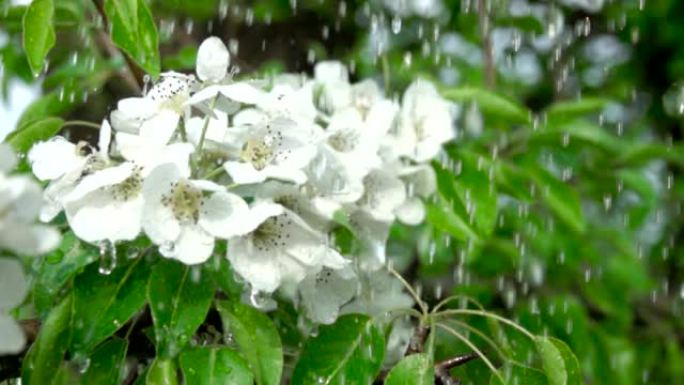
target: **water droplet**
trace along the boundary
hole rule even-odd
[[[397,34],[401,32],[402,24],[402,19],[397,15],[396,15],[392,18],[391,23],[391,29],[394,34]]]

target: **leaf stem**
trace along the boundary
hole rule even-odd
[[[501,383],[505,383],[503,378],[497,369],[481,350],[480,350],[471,342],[464,336],[452,328],[446,325],[441,323],[437,323],[436,326],[443,329],[457,338],[463,342],[467,346],[479,357],[480,357],[501,382]]]
[[[422,301],[420,297],[410,284],[392,267],[388,265],[387,267],[388,271],[396,277],[405,287],[409,293],[413,298],[422,311],[423,315],[428,315],[428,310],[427,305]]]
[[[67,121],[61,126],[63,127],[76,126],[86,127],[95,129],[99,130],[101,129],[101,125],[96,123],[82,120],[69,120],[71,121]]]
[[[525,335],[534,341],[536,338],[533,334],[526,329],[512,321],[501,316],[486,311],[466,309],[457,309],[453,310],[446,310],[439,313],[434,316],[437,317],[452,315],[476,315],[485,317],[493,319],[505,324],[517,330]]]

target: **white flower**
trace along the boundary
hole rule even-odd
[[[42,193],[39,186],[32,180],[25,176],[7,176],[0,172],[0,249],[6,249],[18,254],[27,255],[43,254],[55,248],[59,242],[59,235],[56,230],[44,225],[34,224],[42,207]],[[11,166],[16,163],[14,156],[5,144],[0,144],[0,155],[7,166]],[[4,171],[10,167],[4,167]]]
[[[425,208],[422,200],[430,196],[435,192],[437,187],[436,180],[436,176],[432,167],[428,164],[422,164],[418,165],[405,167],[399,171],[399,176],[406,186],[407,198],[400,206],[395,209],[395,213],[398,219],[402,222],[409,225],[416,225],[422,222],[425,217]]]
[[[439,95],[433,84],[423,80],[417,80],[405,91],[394,137],[390,144],[398,154],[408,157],[417,162],[429,161],[438,154],[443,144],[456,136],[453,126],[453,107]]]
[[[204,40],[200,46],[197,53],[196,70],[198,78],[203,81],[218,82],[225,78],[230,61],[230,55],[226,47],[219,38],[213,36]]]
[[[405,293],[402,283],[385,270],[379,270],[374,272],[365,274],[359,277],[361,288],[358,295],[348,304],[342,308],[341,314],[358,313],[371,315],[372,316],[381,315],[394,310],[410,308],[413,306],[414,302],[411,296]]]
[[[395,219],[395,210],[406,201],[406,190],[404,184],[392,170],[382,169],[374,169],[363,178],[364,194],[357,203],[360,209],[366,212],[373,218],[377,220],[390,222]]]
[[[351,85],[349,84],[347,68],[342,63],[335,61],[324,61],[316,64],[314,68],[314,78],[316,85],[317,105],[324,111],[328,113],[332,113],[350,105],[352,101],[352,92]]]
[[[160,246],[160,251],[165,257],[177,259],[186,264],[195,264],[205,262],[212,254],[216,237],[227,239],[251,231],[257,224],[249,225],[250,212],[247,204],[238,196],[227,192],[220,186],[208,181],[198,180],[190,180],[177,165],[171,163],[158,166],[152,171],[143,184],[144,205],[142,211],[142,225],[145,232],[154,243]]]
[[[175,130],[181,115],[185,114],[187,110],[185,103],[189,96],[194,77],[174,72],[166,72],[161,74],[160,81],[152,87],[144,97],[133,97],[120,100],[117,105],[117,109],[110,114],[112,126],[118,131],[134,134],[138,134],[141,127],[146,124],[159,127],[171,127]]]
[[[260,183],[270,178],[293,182],[300,184],[306,182],[306,175],[303,170],[316,154],[315,141],[320,134],[315,131],[315,126],[299,126],[294,121],[284,118],[271,119],[257,113],[249,122],[241,127],[235,128],[244,131],[244,140],[241,145],[242,149],[238,160],[229,160],[223,166],[235,183],[240,184]]]
[[[70,227],[79,238],[90,243],[128,241],[135,239],[141,231],[141,219],[143,203],[142,190],[143,181],[142,168],[129,162],[119,165],[102,169],[84,177],[64,198],[65,210]]]
[[[378,220],[361,210],[357,210],[349,215],[349,223],[360,245],[360,249],[358,253],[358,264],[363,271],[374,271],[383,267],[386,261],[386,246],[389,235],[389,232],[392,221],[386,221]]]
[[[366,175],[372,168],[376,168],[380,166],[381,160],[378,155],[378,151],[380,143],[380,137],[373,135],[372,127],[367,127],[364,123],[361,115],[356,109],[350,108],[346,108],[335,113],[331,118],[325,132],[325,148],[339,158],[341,164],[345,166],[349,175],[360,179]]]
[[[351,300],[357,292],[358,286],[358,281],[356,275],[350,266],[346,266],[341,269],[336,270],[325,268],[314,274],[307,276],[299,285],[299,291],[302,300],[302,304],[306,310],[307,314],[313,321],[324,324],[331,324],[336,320],[339,313],[340,308]]]
[[[44,192],[45,203],[40,214],[40,219],[45,222],[49,222],[62,211],[65,197],[83,176],[104,168],[109,162],[108,152],[111,139],[111,127],[105,119],[102,124],[99,134],[98,149],[89,154],[90,146],[84,142],[76,144],[71,143],[61,136],[57,136],[47,141],[36,143],[28,153],[28,159],[34,173],[40,181],[50,181]]]
[[[252,207],[248,225],[260,223],[255,229],[248,234],[231,240],[228,246],[228,257],[234,270],[250,284],[254,292],[273,292],[283,283],[298,283],[310,274],[318,271],[324,267],[340,269],[348,263],[339,253],[327,245],[324,235],[313,229],[294,213],[275,203],[260,201]]]
[[[22,329],[8,312],[22,303],[28,291],[28,284],[21,265],[17,260],[6,258],[0,258],[0,356],[10,354],[16,354],[21,352],[25,346],[26,340]]]
[[[602,9],[604,4],[604,0],[560,0],[561,3],[569,7],[578,8],[591,13],[597,13]]]

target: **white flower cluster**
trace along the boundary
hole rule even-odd
[[[322,62],[315,67],[315,76],[282,75],[268,81],[261,79],[236,81],[229,73],[230,54],[219,38],[211,37],[202,43],[198,52],[196,76],[168,72],[142,97],[123,99],[102,126],[97,149],[85,143],[74,144],[59,136],[34,146],[28,156],[36,177],[50,182],[44,196],[49,204],[41,219],[50,220],[63,209],[73,232],[82,240],[93,243],[130,241],[143,233],[157,245],[161,254],[190,265],[204,262],[213,254],[216,238],[229,240],[227,256],[234,270],[249,284],[253,292],[272,293],[284,284],[316,285],[331,282],[353,281],[360,269],[371,271],[385,263],[385,244],[390,224],[397,219],[409,224],[418,224],[425,218],[422,200],[435,190],[435,176],[428,162],[436,156],[444,142],[454,138],[453,105],[442,99],[433,85],[419,79],[408,88],[400,103],[384,97],[377,84],[370,80],[350,85],[347,69],[338,62]],[[364,248],[355,258],[340,255],[328,237],[340,214],[345,215]],[[341,304],[352,297],[339,291]]]
[[[47,226],[35,223],[42,204],[42,193],[40,188],[31,178],[24,176],[7,174],[16,166],[16,157],[10,148],[5,144],[0,144],[0,251],[13,253],[21,256],[42,254],[52,250],[58,245],[60,237],[58,231]],[[21,264],[18,260],[4,256],[0,253],[0,355],[20,353],[25,344],[25,338],[21,329],[8,312],[22,303],[27,292],[27,281]]]

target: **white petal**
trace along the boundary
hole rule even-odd
[[[317,322],[325,324],[330,324],[334,322],[338,315],[340,307],[352,299],[357,290],[357,281],[352,269],[348,267],[346,270],[351,274],[341,274],[336,271],[328,269],[324,269],[314,275],[307,277],[300,285],[300,291],[302,298],[302,302],[310,318]]]
[[[148,142],[161,145],[169,142],[175,132],[181,117],[175,111],[168,109],[162,109],[156,114],[141,125],[140,130],[140,136]]]
[[[230,59],[230,54],[221,39],[212,36],[204,40],[201,44],[197,52],[196,71],[199,78],[204,81],[218,82],[223,79],[226,75]]]
[[[26,343],[26,338],[21,328],[16,321],[9,316],[0,313],[0,356],[19,353],[23,350]]]
[[[192,265],[202,263],[209,259],[214,249],[214,237],[207,233],[200,227],[196,225],[191,225],[187,226],[182,226],[180,234],[177,240],[174,244],[172,255],[167,255],[188,265]]]
[[[104,169],[87,176],[64,198],[65,202],[70,201],[74,201],[83,198],[85,195],[103,187],[114,185],[124,181],[132,175],[135,166],[130,161],[117,166]]]
[[[48,141],[35,144],[28,153],[28,159],[33,171],[37,178],[43,181],[56,179],[68,172],[82,166],[85,160],[77,154],[76,145],[67,141],[64,137],[57,136]]]
[[[0,173],[6,173],[12,170],[16,166],[17,160],[16,156],[13,150],[8,144],[4,143],[0,143]]]
[[[281,270],[277,262],[278,256],[276,253],[268,252],[257,252],[249,237],[239,237],[229,242],[227,255],[234,270],[251,285],[253,291],[270,293],[276,290],[280,286],[281,280]]]
[[[128,241],[135,239],[141,231],[141,225],[143,206],[143,200],[141,195],[125,201],[114,199],[109,192],[102,191],[94,191],[76,202],[67,203],[65,209],[70,227],[79,238],[90,243],[96,243],[107,240],[111,242]]]
[[[107,120],[103,120],[99,133],[98,144],[99,153],[106,159],[108,159],[108,154],[111,141],[112,131],[111,126]]]
[[[14,259],[0,257],[0,313],[11,310],[22,303],[28,291],[28,286],[26,277],[22,266],[20,262]]]
[[[0,176],[0,212],[5,221],[20,221],[26,223],[33,222],[40,211],[42,200],[40,188],[36,182],[25,175],[12,176],[7,178]]]
[[[239,235],[247,234],[253,230],[250,226],[246,226],[246,220],[250,215],[250,211],[248,205],[243,199],[236,195],[225,192],[217,192],[204,202],[199,220],[199,225],[209,233],[216,237],[227,239]]]
[[[250,231],[252,231],[258,227],[262,223],[267,219],[284,213],[285,208],[279,204],[274,203],[266,201],[258,201],[250,207],[250,212],[249,216],[245,219],[245,227],[251,229]]]
[[[338,81],[347,82],[348,80],[348,72],[346,66],[340,62],[336,61],[321,61],[315,65],[314,70],[314,76],[315,80],[322,82],[340,82]]]
[[[395,210],[398,219],[403,223],[409,225],[417,225],[421,223],[425,218],[425,210],[423,202],[419,198],[413,197],[408,199],[400,206]]]
[[[255,169],[251,163],[247,163],[234,161],[229,161],[224,163],[223,167],[236,184],[246,184],[259,183],[265,181],[268,176],[264,173]]]
[[[179,237],[181,230],[180,225],[178,221],[170,208],[165,206],[162,201],[163,196],[169,193],[173,183],[177,181],[180,177],[180,170],[173,164],[165,164],[155,168],[144,181],[143,188],[144,203],[142,217],[142,226],[145,232],[152,241],[159,245],[169,242],[173,242]]]
[[[5,224],[0,227],[0,248],[8,249],[18,254],[31,256],[44,254],[55,249],[60,241],[59,232],[51,227],[43,225],[37,225],[21,223],[14,223],[9,225]]]

